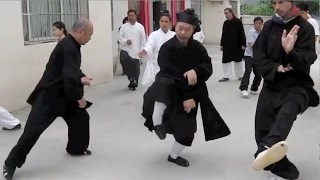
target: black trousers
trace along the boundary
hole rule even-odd
[[[120,62],[122,65],[124,74],[127,75],[127,76],[129,80],[134,79],[138,82],[140,74],[140,64],[139,59],[137,59],[130,57],[128,53],[126,51],[122,50],[121,49],[120,56]]]
[[[298,114],[301,112],[300,107],[297,103],[292,100],[288,100],[283,103],[280,107],[274,108],[274,104],[273,99],[269,96],[267,94],[264,90],[262,90],[259,98],[256,112],[255,121],[255,137],[258,148],[257,154],[264,150],[264,146],[270,147],[279,142],[286,140],[290,132],[294,122],[296,119]]]
[[[244,58],[245,62],[245,71],[239,88],[242,92],[244,90],[248,90],[248,89],[250,78],[250,77],[252,70],[255,76],[253,82],[253,84],[251,86],[251,90],[253,91],[257,91],[262,79],[260,75],[258,74],[256,69],[253,65],[253,58],[249,56],[245,56]]]
[[[66,122],[68,126],[68,143],[66,149],[67,152],[74,155],[81,154],[88,148],[89,144],[89,115],[85,109],[79,108],[77,103],[71,103],[67,101],[63,98],[59,98],[51,96],[47,94],[40,94],[34,103],[26,123],[24,131],[18,142],[11,151],[5,162],[8,165],[20,168],[25,162],[28,154],[35,144],[41,135],[53,122],[57,117],[61,116]]]

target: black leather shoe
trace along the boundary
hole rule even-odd
[[[188,167],[189,165],[189,163],[186,159],[182,158],[179,156],[175,159],[173,159],[169,154],[168,161],[176,164],[183,167]]]
[[[271,171],[271,173],[272,173],[285,179],[291,180],[295,180],[298,179],[300,174],[296,166],[291,162],[289,160],[287,157],[284,157],[283,159],[276,163]]]

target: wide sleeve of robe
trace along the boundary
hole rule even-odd
[[[147,42],[144,48],[143,49],[147,52],[147,56],[144,58],[148,58],[147,59],[152,57],[153,55],[154,50],[156,46],[156,35],[154,31],[153,34],[152,32],[148,38]]]
[[[66,46],[63,48],[64,60],[63,69],[64,87],[64,91],[67,98],[71,101],[75,101],[79,100],[83,97],[84,93],[83,85],[82,85],[81,81],[81,77],[85,76],[77,65],[76,59],[77,61],[75,50]]]
[[[193,86],[189,86],[188,83],[187,79],[182,76],[186,72],[181,72],[181,71],[177,65],[173,63],[175,62],[172,58],[172,54],[169,49],[167,44],[165,43],[160,49],[158,59],[158,63],[162,72],[163,73],[170,77],[175,79],[175,80],[179,81],[179,87],[182,91],[182,99],[184,100],[193,99],[197,96],[193,93],[196,91],[197,85]],[[209,79],[213,72],[211,59],[203,45],[199,42],[195,42],[196,48],[196,52],[200,53],[199,54],[200,62],[195,68],[192,69],[196,72],[197,76],[197,83],[204,83]]]
[[[193,99],[197,101],[199,101],[200,97],[204,95],[203,94],[199,94],[199,92],[202,93],[202,91],[198,88],[203,88],[202,84],[206,84],[205,83],[211,76],[213,72],[211,59],[208,54],[207,51],[204,46],[198,42],[197,41],[196,46],[199,51],[200,62],[198,66],[192,69],[196,72],[197,76],[197,84],[194,86],[189,86],[188,81],[187,79],[184,80],[182,86],[179,87],[183,89],[182,98],[182,100],[186,100]]]
[[[270,28],[271,22],[269,21],[270,22],[266,22],[263,28],[254,44],[253,49],[253,63],[257,70],[259,74],[263,77],[264,81],[274,84],[274,80],[278,67],[282,64],[277,63],[267,56],[267,50],[268,42],[267,44],[268,38],[268,31]]]
[[[293,69],[300,71],[307,71],[317,58],[317,55],[315,51],[315,38],[314,34],[315,34],[313,26],[308,24],[304,27],[299,29],[297,42],[295,43],[294,47],[291,52],[288,53],[287,60],[289,64],[293,67]]]
[[[237,24],[238,32],[239,44],[242,46],[246,46],[246,37],[242,21],[239,19]]]

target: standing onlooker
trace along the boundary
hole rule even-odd
[[[262,29],[263,21],[264,20],[260,17],[256,17],[254,20],[254,28],[253,28],[248,32],[246,42],[247,43],[245,52],[244,56],[245,64],[245,71],[239,88],[243,97],[248,97],[248,95],[249,95],[247,91],[249,84],[251,72],[253,70],[254,75],[255,75],[251,89],[250,93],[256,95],[261,82],[261,77],[257,72],[256,68],[253,65],[253,54],[252,47]]]
[[[129,10],[127,14],[129,22],[122,25],[119,32],[119,41],[121,44],[120,61],[123,67],[124,72],[127,76],[130,82],[128,86],[131,90],[135,90],[138,85],[138,81],[140,74],[140,60],[139,62],[140,57],[138,55],[142,48],[145,46],[146,42],[146,37],[145,30],[142,24],[138,23],[136,19],[137,18],[137,14],[135,10]]]
[[[53,23],[53,31],[54,37],[55,35],[58,39],[58,41],[59,41],[64,38],[68,34],[64,23],[60,21],[56,21],[58,22]]]
[[[117,40],[118,46],[118,58],[120,55],[121,49],[121,45],[119,40]],[[122,22],[122,24],[124,24],[128,22],[129,22],[128,17],[125,17]],[[121,75],[122,76],[126,75],[124,73],[124,70]],[[118,30],[118,34],[121,28],[121,25]],[[121,65],[121,60],[120,62],[121,66],[123,67],[122,63]]]
[[[315,46],[316,52],[318,52],[319,42],[318,44],[319,30],[319,25],[317,21],[318,20],[316,20],[309,15],[309,8],[307,4],[302,2],[298,4],[300,11],[300,16],[305,19],[314,27],[315,35]]]
[[[243,65],[242,60],[244,56],[244,52],[246,44],[246,40],[243,25],[240,19],[236,18],[231,8],[226,8],[224,11],[225,16],[227,20],[224,22],[223,27],[220,48],[223,52],[223,60],[222,58],[223,68],[224,74],[222,79],[218,81],[221,82],[229,81],[229,80],[231,73],[231,66],[232,68],[231,62],[234,62],[234,69],[236,77],[240,80],[242,79],[243,71]]]

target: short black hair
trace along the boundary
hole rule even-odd
[[[309,11],[309,9],[308,5],[305,3],[302,2],[298,4],[299,9],[303,11]]]
[[[254,18],[253,22],[260,21],[263,23],[264,22],[262,18],[261,17],[258,17]]]
[[[131,9],[129,11],[128,9],[127,15],[132,12],[136,15],[137,15],[137,12],[135,10]]]

